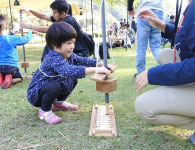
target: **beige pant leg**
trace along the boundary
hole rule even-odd
[[[161,64],[174,63],[174,50],[169,48],[165,48],[167,49],[162,49],[160,53],[159,54],[158,59],[158,63]],[[180,58],[177,52],[176,53],[176,62],[181,62]]]
[[[195,128],[195,85],[191,84],[186,85],[169,87],[165,86],[154,89],[146,92],[141,95],[136,99],[135,104],[136,113],[144,120],[145,120],[153,124],[160,125],[169,125],[181,128],[190,129],[194,130]]]

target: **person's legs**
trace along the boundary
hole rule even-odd
[[[136,54],[137,52],[136,59],[136,66],[137,72],[138,74],[145,70],[146,56],[146,50],[148,46],[148,42],[150,31],[150,26],[145,19],[143,19],[138,17],[137,20],[137,45]]]
[[[53,102],[52,109],[52,110],[56,111],[60,110],[64,110],[77,111],[79,109],[78,105],[72,104],[69,103],[65,101],[70,94],[72,92],[66,92],[68,93],[61,92],[57,98],[55,102]],[[76,78],[74,82],[74,86],[73,89],[75,88],[78,82]]]
[[[158,62],[158,56],[160,52],[161,35],[161,31],[158,29],[154,28],[150,26],[151,30],[150,31],[150,35],[149,39],[150,43],[149,41],[151,51],[157,62]],[[162,20],[163,14],[163,12],[159,10],[152,10],[158,17],[158,18]]]
[[[4,80],[3,74],[0,72],[0,85],[1,87]]]
[[[12,75],[13,79],[12,80],[12,84],[14,84],[22,82],[23,79],[21,73],[20,74],[19,69],[17,69]]]
[[[59,96],[61,89],[60,85],[57,81],[53,80],[55,81],[51,81],[42,86],[42,87],[39,91],[39,95],[38,100],[35,104],[36,107],[40,107],[39,116],[40,119],[45,121],[45,122],[49,124],[54,124],[59,123],[63,120],[60,118],[51,111],[52,104],[54,103],[55,99]]]
[[[13,79],[16,74],[17,79],[18,78],[21,78],[22,80],[22,77],[20,73],[19,74],[19,69],[17,67],[13,66],[6,65],[1,65],[0,70],[0,71],[4,77],[4,80],[2,84],[1,83],[1,88],[4,89],[6,89],[10,87],[13,83]]]
[[[159,54],[158,59],[158,63],[161,64],[174,63],[174,50],[169,48],[164,48],[166,49],[162,49]],[[176,53],[176,62],[181,62],[180,58],[177,52]]]
[[[2,89],[6,89],[10,87],[12,83],[12,75],[10,74],[6,74],[5,77],[5,79],[1,86]]]
[[[136,99],[135,104],[136,113],[144,120],[156,125],[169,125],[174,126],[180,128],[191,129],[191,130],[195,129],[195,115],[194,111],[195,105],[194,101],[195,93],[195,85],[193,84],[187,84],[187,85],[168,87],[162,87],[151,90],[146,92],[141,95]]]

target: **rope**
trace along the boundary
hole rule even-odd
[[[96,65],[95,78],[97,74],[97,70],[99,58],[99,43],[100,33],[99,29],[100,31],[100,21],[98,23],[98,43],[96,49],[97,47],[97,49],[96,53],[97,51],[96,56]],[[103,1],[101,1],[100,10],[99,12],[101,12],[101,8],[102,8]],[[100,20],[101,20],[101,14],[100,16]]]

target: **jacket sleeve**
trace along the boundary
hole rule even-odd
[[[84,78],[85,76],[85,70],[86,70],[85,66],[77,66],[73,64],[69,64],[68,62],[63,60],[61,57],[57,56],[52,56],[54,57],[47,60],[43,63],[46,63],[53,62],[49,65],[51,65],[51,69],[52,67],[54,71],[55,72],[59,75],[67,78]]]
[[[134,0],[128,0],[128,11],[132,11],[133,9],[133,4]]]
[[[165,29],[165,33],[161,32],[162,33],[162,37],[168,39],[172,39],[173,34],[175,27],[175,25],[170,23],[167,23]]]
[[[179,62],[174,64],[170,64],[160,65],[149,69],[148,74],[148,80],[150,84],[159,85],[170,86],[181,85],[189,83],[195,82],[195,58],[193,57],[194,58],[187,59],[182,62]]]
[[[80,66],[91,67],[95,67],[96,65],[96,60],[94,59],[90,59],[85,57],[81,57],[75,54],[71,54],[73,55],[73,60],[75,64],[75,65]]]
[[[28,32],[26,36],[10,36],[9,43],[11,45],[15,47],[15,46],[19,46],[23,45],[27,43],[31,40],[33,36],[32,37],[32,32]]]

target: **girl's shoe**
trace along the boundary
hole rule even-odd
[[[2,86],[4,80],[3,75],[4,74],[0,73],[0,86]]]
[[[63,120],[61,118],[56,115],[50,110],[51,111],[45,112],[44,111],[42,112],[39,111],[39,116],[40,120],[42,120],[49,124],[56,124],[61,122]]]
[[[189,137],[191,142],[193,143],[191,144],[195,144],[195,131],[194,134],[193,134]]]
[[[10,87],[12,83],[12,75],[11,74],[7,74],[5,77],[5,79],[1,86],[2,89],[6,89]]]
[[[61,102],[57,103],[59,102],[54,102],[52,106],[52,110],[57,111],[62,110],[77,111],[79,109],[78,105],[71,104],[65,101]]]

